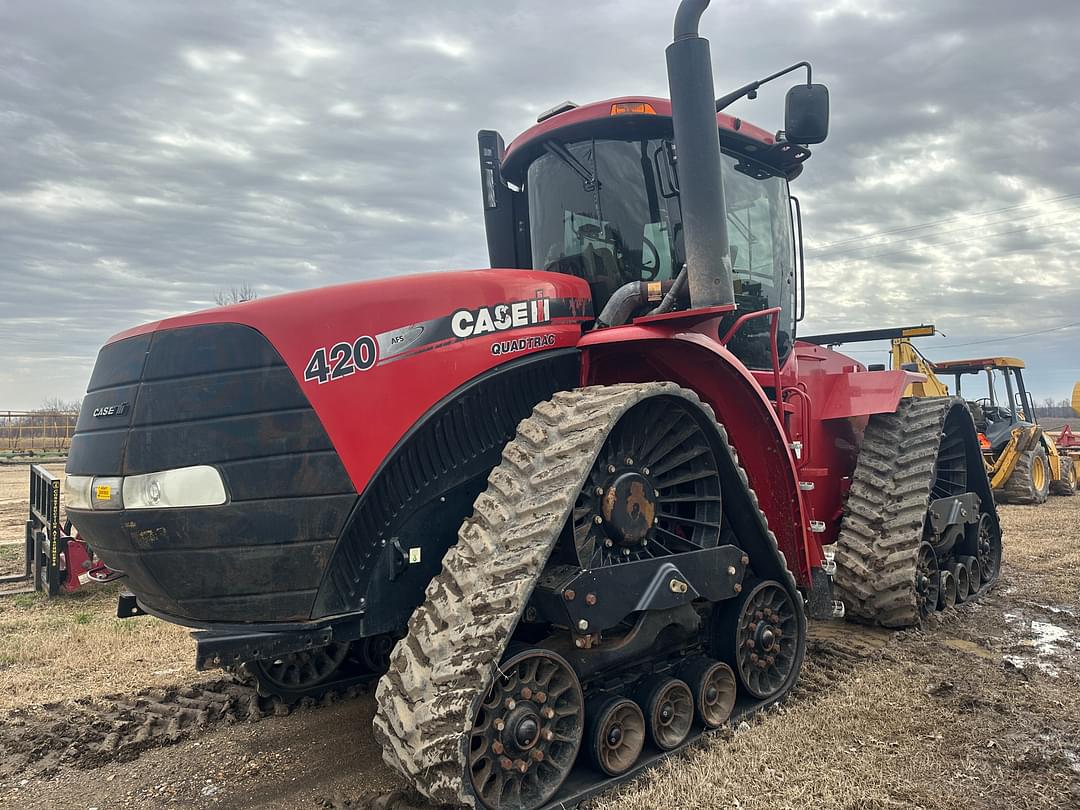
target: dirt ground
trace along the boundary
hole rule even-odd
[[[627,785],[592,802],[591,810],[642,810],[659,807],[728,808],[1080,808],[1080,498],[1054,498],[1044,507],[1001,507],[1006,534],[1004,572],[994,591],[938,617],[923,631],[891,633],[838,622],[814,625],[800,685],[784,706],[730,732],[719,734]],[[217,674],[192,670],[193,644],[182,630],[145,618],[120,622],[112,618],[115,586],[49,604],[30,597],[0,598],[0,808],[236,807],[359,808],[399,784],[382,762],[369,730],[374,703],[362,688],[294,710],[253,698]]]

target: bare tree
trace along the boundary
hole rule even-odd
[[[224,306],[254,300],[259,296],[253,286],[243,281],[239,286],[219,289],[215,295],[215,301],[218,306]]]
[[[55,412],[78,413],[81,409],[81,399],[68,401],[57,397],[51,397],[43,400],[42,405],[37,412]]]

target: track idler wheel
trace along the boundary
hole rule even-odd
[[[778,582],[767,580],[745,590],[735,599],[725,620],[728,624],[723,628],[721,653],[731,661],[740,685],[752,696],[761,700],[771,699],[782,693],[793,672],[800,643],[799,626],[796,609],[787,591]]]
[[[331,679],[345,662],[350,650],[350,642],[332,642],[323,646],[284,655],[278,658],[248,662],[245,666],[257,682],[258,691],[263,694],[277,696],[287,700],[296,699],[316,690]]]
[[[647,678],[640,686],[638,692],[645,719],[646,729],[649,741],[658,748],[664,751],[669,751],[679,746],[688,736],[694,717],[694,700],[689,686],[682,680],[662,675]]]
[[[530,810],[546,803],[562,784],[572,768],[582,742],[585,714],[581,687],[573,668],[560,656],[545,649],[528,649],[514,655],[499,666],[499,672],[478,710],[469,734],[468,765],[472,789],[482,806],[494,810]]]
[[[956,585],[956,604],[964,603],[969,597],[970,593],[970,583],[968,569],[962,562],[955,562],[952,567],[952,572]]]
[[[709,729],[719,728],[728,720],[735,705],[737,690],[735,675],[727,664],[706,658],[695,658],[683,665],[679,672],[679,676],[690,688],[694,696],[695,717],[699,723]]]
[[[956,602],[956,583],[951,571],[943,570],[939,572],[938,604],[937,606],[939,610],[946,610],[953,607]]]
[[[382,634],[364,638],[359,641],[359,659],[366,671],[376,674],[385,674],[389,668],[390,655],[396,642],[395,637],[389,634]]]
[[[915,575],[915,595],[920,620],[924,620],[937,609],[939,600],[940,572],[937,556],[933,548],[929,543],[923,542],[919,549]],[[960,592],[958,587],[957,592],[958,600]],[[967,591],[965,586],[964,593],[966,598]]]
[[[983,513],[980,518],[978,525],[976,557],[979,563],[981,579],[983,583],[991,583],[999,574],[1002,551],[1001,532],[991,515]]]
[[[589,757],[595,767],[609,777],[619,776],[627,771],[635,764],[643,749],[645,740],[645,720],[642,710],[635,701],[625,697],[614,696],[588,706],[585,740]]]

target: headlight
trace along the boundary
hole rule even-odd
[[[195,466],[126,477],[123,481],[123,502],[125,508],[132,509],[207,506],[224,504],[227,500],[224,485],[219,472],[212,466]]]
[[[67,476],[64,485],[64,502],[67,508],[89,510],[91,506],[91,489],[93,476]]]

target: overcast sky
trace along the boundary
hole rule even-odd
[[[663,50],[669,40],[675,0],[588,2],[180,2],[0,0],[0,408],[36,407],[48,397],[81,397],[97,350],[111,334],[140,322],[212,305],[217,289],[246,282],[263,295],[391,274],[486,266],[475,136],[479,128],[497,128],[509,140],[555,103],[633,94],[667,95]],[[909,0],[903,3],[862,0],[725,0],[706,13],[701,32],[711,39],[718,92],[807,58],[833,98],[831,131],[793,187],[804,205],[808,270],[808,333],[932,321],[949,336],[920,343],[931,358],[1009,353],[1025,357],[1036,396],[1065,397],[1080,374],[1080,295],[1074,283],[1080,251],[1080,4],[1074,0]],[[781,128],[785,83],[729,110],[772,130]],[[977,341],[1049,329],[1046,334],[970,345]],[[866,363],[885,357],[874,352],[855,355]]]

